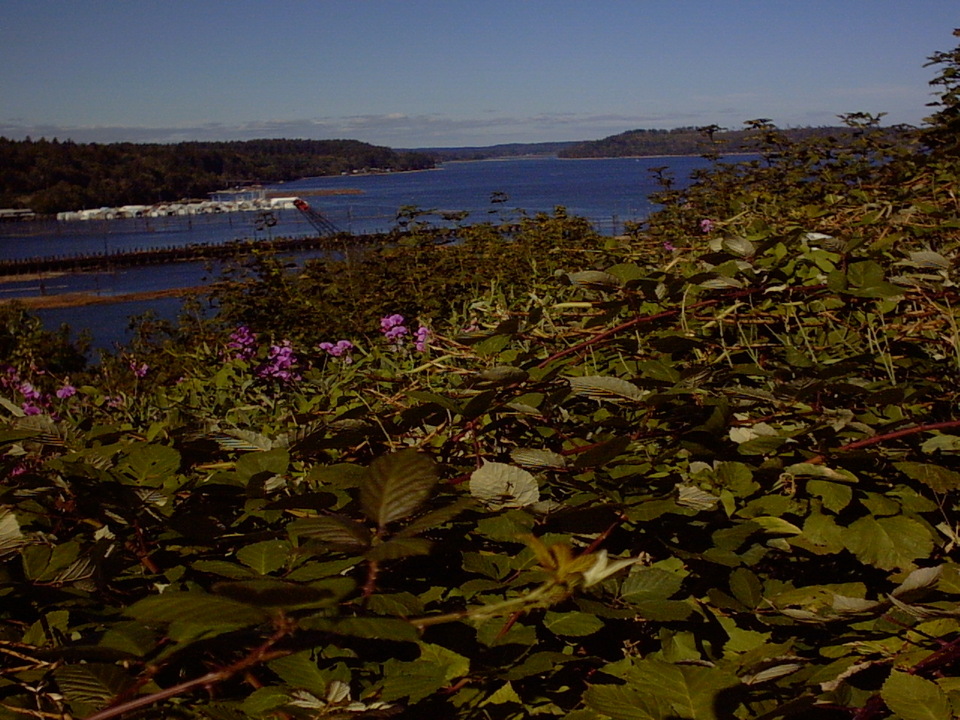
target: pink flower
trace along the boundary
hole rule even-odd
[[[142,378],[146,376],[149,371],[150,367],[147,363],[138,363],[135,361],[130,361],[129,366],[132,371],[137,378]]]
[[[705,218],[700,221],[699,225],[701,232],[705,234],[709,233],[713,231],[715,227],[715,223],[710,219]]]
[[[420,326],[415,334],[415,347],[418,352],[425,352],[427,348],[429,338],[431,334],[430,330],[424,326]]]
[[[77,393],[77,389],[73,386],[68,384],[66,384],[60,388],[56,392],[56,396],[61,399],[66,399],[73,396]]]
[[[663,244],[664,251],[665,250],[669,252],[673,252],[676,251],[676,247],[669,241],[665,241]]]

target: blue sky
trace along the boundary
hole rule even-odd
[[[838,113],[887,112],[886,122],[919,124],[930,112],[932,68],[922,67],[932,52],[954,48],[952,29],[960,26],[958,0],[435,0],[4,0],[0,5],[0,135],[12,138],[52,136],[84,142],[248,139],[260,137],[352,138],[396,148],[594,139],[632,129],[714,124],[737,129],[748,119],[769,118],[782,127],[835,124]]]

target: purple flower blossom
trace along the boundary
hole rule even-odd
[[[663,246],[664,250],[669,251],[667,252],[672,252],[676,251],[676,247],[669,241],[664,241]]]
[[[32,384],[28,382],[25,382],[20,385],[19,389],[22,394],[27,400],[31,401],[40,399],[41,393],[34,388]]]
[[[138,378],[142,378],[146,376],[150,369],[149,365],[145,363],[138,363],[134,360],[129,361],[129,367],[134,374]]]
[[[415,347],[418,352],[425,352],[427,348],[431,332],[426,326],[420,326],[415,334]]]
[[[340,358],[344,364],[348,364],[352,363],[352,359],[351,354],[355,347],[349,340],[341,340],[336,343],[324,342],[319,344],[318,348],[333,357]]]
[[[401,346],[403,342],[403,338],[409,334],[409,330],[404,324],[405,320],[403,315],[395,314],[381,318],[380,325],[385,338],[397,348]]]
[[[65,384],[60,388],[56,392],[56,396],[61,399],[66,399],[76,395],[77,389],[73,386],[69,384]]]
[[[267,361],[257,369],[257,375],[262,378],[278,380],[282,382],[289,382],[299,380],[300,376],[296,371],[297,359],[289,340],[284,340],[278,345],[271,346],[269,352]]]
[[[393,314],[393,315],[382,317],[380,323],[382,332],[386,333],[386,332],[395,327],[403,325],[405,320],[403,316],[399,314]]]
[[[705,234],[709,233],[713,231],[715,227],[715,223],[711,219],[705,218],[700,221],[699,225],[701,232]]]
[[[23,403],[21,407],[25,415],[30,416],[40,415],[42,412],[41,408],[29,401]]]
[[[256,353],[256,335],[246,326],[239,326],[230,336],[230,341],[226,347],[236,351],[232,358],[245,360],[249,359]]]

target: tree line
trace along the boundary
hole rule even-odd
[[[103,144],[41,139],[18,141],[0,137],[0,207],[29,208],[41,214],[95,207],[154,203],[202,196],[223,187],[254,182],[290,181],[306,177],[376,169],[394,171],[426,169],[434,166],[434,159],[423,153],[403,152],[354,140],[304,140],[268,139],[228,142],[186,142],[174,144],[147,144],[125,143]]]
[[[711,150],[729,153],[749,152],[757,148],[756,133],[750,128],[742,130],[726,130],[715,125],[704,127],[683,127],[671,129],[635,129],[597,140],[579,143],[561,150],[558,155],[564,158],[599,158],[668,155],[675,156],[700,154],[709,146]],[[784,129],[778,131],[789,141],[801,141],[813,138],[833,138],[840,141],[851,137],[854,131],[848,127],[827,126]]]

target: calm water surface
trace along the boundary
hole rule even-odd
[[[649,169],[667,165],[681,187],[694,169],[704,167],[705,161],[697,157],[564,160],[553,158],[515,159],[446,163],[436,170],[406,173],[310,178],[274,186],[267,189],[295,196],[312,190],[349,191],[344,194],[307,196],[308,201],[342,229],[358,233],[387,231],[395,227],[398,209],[412,206],[424,211],[469,213],[469,222],[499,221],[542,212],[552,213],[557,205],[565,206],[570,214],[588,218],[601,233],[617,234],[625,221],[642,219],[654,208],[647,197],[658,189]],[[297,211],[275,211],[276,225],[268,228],[257,224],[257,214],[251,212],[189,217],[95,221],[10,223],[0,225],[0,259],[50,257],[227,242],[235,239],[314,235],[313,229]],[[79,273],[0,285],[0,298],[82,291],[109,295],[203,284],[217,277],[219,267],[201,261],[120,270],[110,273]],[[151,310],[163,318],[174,319],[180,302],[167,299],[43,311],[39,313],[49,328],[66,321],[72,328],[92,331],[95,347],[107,348],[128,338],[126,318]]]

